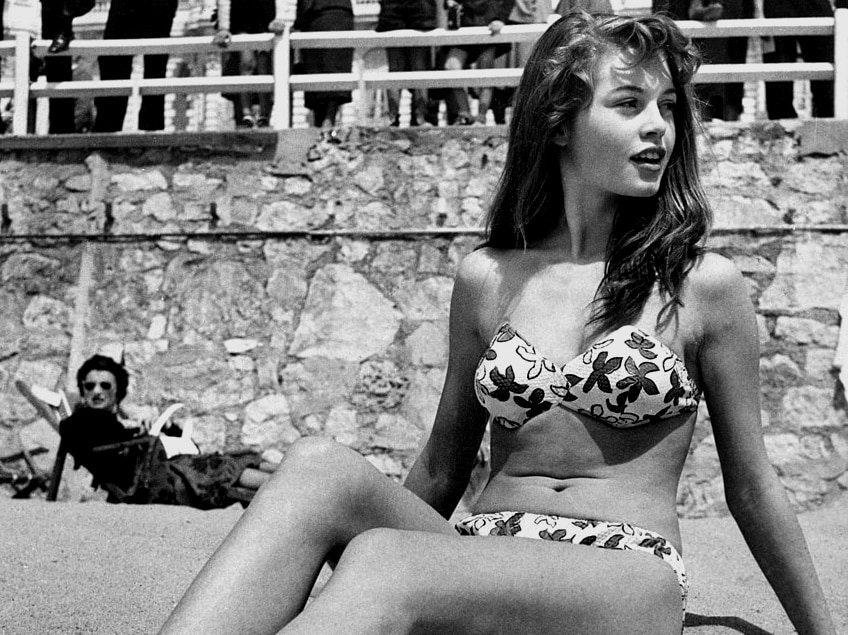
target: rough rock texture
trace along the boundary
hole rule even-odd
[[[73,387],[68,365],[108,346],[121,345],[132,377],[127,414],[147,420],[176,400],[187,405],[176,417],[193,420],[196,441],[207,451],[245,447],[282,450],[302,435],[326,434],[361,451],[388,475],[403,476],[433,419],[445,369],[447,312],[455,266],[480,241],[480,221],[505,159],[505,130],[498,128],[423,131],[351,129],[332,139],[304,129],[273,136],[189,136],[172,138],[167,144],[142,136],[97,147],[96,139],[59,147],[46,144],[8,147],[0,164],[0,307],[0,449],[11,454],[20,442],[55,450],[58,439],[14,388],[15,378],[51,387]],[[798,508],[811,508],[837,497],[848,485],[848,435],[845,397],[832,368],[848,265],[848,190],[845,149],[819,127],[768,122],[751,125],[711,124],[702,138],[704,179],[717,214],[710,246],[734,259],[749,281],[760,325],[762,403],[767,445],[774,463]],[[725,514],[718,463],[707,410],[703,408],[679,494],[680,513],[689,516]],[[66,472],[61,498],[71,501],[91,497],[86,478]],[[79,275],[84,257],[94,262],[90,278]],[[51,452],[37,457],[47,469]]]

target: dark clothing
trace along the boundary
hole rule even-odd
[[[375,31],[380,32],[402,29],[413,29],[423,31],[435,29],[437,25],[437,21],[435,0],[381,0],[379,16]]]
[[[461,0],[462,10],[461,26],[487,26],[497,19],[507,24],[511,24],[509,17],[513,8],[514,0],[497,0],[493,1],[485,0]],[[486,45],[464,45],[459,47],[467,53],[465,64],[468,68],[476,62],[480,55],[492,47]],[[495,46],[495,58],[510,52],[511,44],[500,44]]]
[[[298,0],[297,17],[294,28],[301,31],[338,31],[353,30],[353,12],[350,0]],[[305,49],[302,53],[301,64],[297,72],[306,74],[319,73],[350,73],[352,67],[353,49]],[[318,114],[323,112],[331,100],[337,106],[351,101],[351,91],[338,90],[336,91],[306,92],[304,101],[307,108],[314,111],[317,119],[324,119]]]
[[[135,432],[124,427],[112,412],[82,407],[78,409],[69,417],[60,423],[60,435],[65,448],[74,459],[75,469],[83,466],[91,472],[94,478],[92,486],[96,487],[105,482],[111,483],[124,490],[128,489],[133,483],[136,465],[140,457],[141,446],[131,449],[118,449],[101,452],[92,452],[92,448],[124,442],[135,438]]]
[[[70,34],[72,30],[72,17],[69,9],[64,0],[42,0],[41,13],[41,36],[46,39],[51,40],[62,34]],[[74,116],[75,102],[73,98],[49,99],[49,134],[63,134],[75,132]],[[59,57],[47,55],[44,60],[44,68],[47,81],[52,82],[70,81],[72,77],[72,59],[69,55]]]
[[[216,453],[195,455],[179,455],[168,459],[161,443],[157,441],[152,449],[146,465],[140,474],[138,488],[132,499],[126,502],[143,504],[148,503],[191,506],[200,509],[224,508],[234,502],[229,490],[236,486],[243,471],[249,467],[258,468],[261,459],[254,453],[249,451],[231,454]]]
[[[267,33],[270,22],[274,20],[276,11],[274,0],[232,0],[230,12],[230,30],[231,34],[258,33]],[[222,75],[227,76],[272,74],[271,51],[235,51],[222,54]],[[271,95],[267,93],[246,93],[222,93],[223,97],[233,102],[237,127],[254,103],[259,107],[260,117],[270,118],[271,110]]]
[[[797,61],[799,48],[804,62],[834,62],[834,44],[831,36],[781,36],[773,38],[774,51],[764,52],[763,59],[765,63],[793,63]],[[833,12],[829,0],[764,0],[763,5],[764,18],[809,17],[833,17]],[[790,80],[780,82],[766,82],[766,108],[770,119],[798,118],[793,105],[793,84]],[[834,85],[832,81],[824,80],[810,80],[810,86],[812,97],[812,114],[816,117],[834,117]]]
[[[111,0],[103,39],[144,38],[156,38],[169,37],[177,7],[177,0],[147,0],[143,3],[136,0]],[[94,100],[97,111],[93,132],[113,132],[122,130],[127,107],[128,96],[99,97]],[[164,95],[142,96],[138,127],[142,130],[164,130]],[[132,69],[132,56],[103,56],[98,59],[101,80],[129,79]],[[144,78],[165,78],[167,69],[168,55],[144,55]]]
[[[437,27],[436,0],[381,0],[379,16],[375,31],[380,32],[401,29],[412,29],[422,31],[431,30]],[[393,72],[418,71],[431,71],[431,49],[427,47],[388,47],[386,51],[389,70]],[[412,101],[411,125],[422,125],[428,118],[428,89],[410,89]],[[392,120],[392,125],[399,125],[399,115],[400,91],[396,89],[387,89],[387,96],[389,115]]]
[[[235,34],[249,33],[254,34],[267,32],[270,22],[274,20],[276,12],[274,0],[232,0],[230,14],[230,33]]]
[[[703,117],[708,120],[714,118],[729,120],[737,120],[743,111],[744,84],[740,82],[728,83],[700,84],[695,85],[696,95],[703,105]],[[693,38],[693,42],[698,46],[706,64],[744,64],[746,60],[748,41],[746,37],[734,37],[732,38]],[[654,0],[652,4],[653,13],[664,13],[676,20],[698,19],[690,17],[690,10],[693,5],[711,4],[709,0],[661,0]],[[723,0],[721,19],[741,19],[754,17],[754,0]]]
[[[112,485],[129,494],[122,498],[111,491],[107,500],[114,503],[187,505],[201,509],[224,508],[233,502],[229,492],[237,483],[245,468],[259,466],[261,457],[252,452],[221,454],[178,455],[169,459],[159,438],[147,437],[124,427],[113,413],[81,407],[59,425],[63,445],[75,460],[75,467],[84,466],[93,476],[92,487]],[[97,452],[92,451],[96,447],[124,442],[139,438],[148,442]]]
[[[514,0],[461,0],[462,10],[462,15],[461,26],[486,26],[495,20],[507,21],[512,10]]]

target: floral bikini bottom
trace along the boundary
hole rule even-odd
[[[476,536],[514,536],[572,543],[610,549],[640,551],[657,556],[670,566],[677,576],[680,588],[684,618],[688,592],[687,576],[682,558],[674,546],[659,534],[627,523],[576,519],[558,516],[508,511],[477,514],[456,522],[455,528],[461,535]]]

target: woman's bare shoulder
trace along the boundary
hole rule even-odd
[[[456,275],[453,298],[452,313],[463,321],[475,325],[478,336],[488,342],[488,334],[500,314],[500,307],[502,303],[505,272],[510,269],[510,256],[508,250],[499,250],[487,247],[483,247],[473,251],[464,257],[460,263]]]
[[[705,252],[695,262],[688,275],[690,291],[697,301],[710,302],[720,301],[724,298],[736,296],[740,289],[747,289],[746,283],[740,270],[732,260],[715,252]]]
[[[489,282],[499,278],[510,252],[483,246],[469,253],[461,261],[457,273],[458,282],[469,284],[479,288]]]
[[[743,319],[748,319],[753,313],[753,305],[751,301],[750,288],[740,270],[732,260],[714,252],[707,252],[699,257],[689,274],[687,294],[699,315],[703,332],[708,333],[722,330]]]

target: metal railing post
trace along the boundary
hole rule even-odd
[[[838,119],[848,119],[848,8],[837,8],[834,13],[835,22],[834,27],[834,117]]]
[[[13,111],[12,132],[16,135],[26,135],[28,128],[30,92],[30,58],[31,36],[27,33],[20,32],[16,35],[15,50]]]
[[[292,108],[291,101],[290,79],[291,73],[291,25],[286,22],[282,34],[275,38],[273,54],[274,88],[274,104],[271,119],[271,124],[274,129],[287,129],[291,127],[291,112]]]

